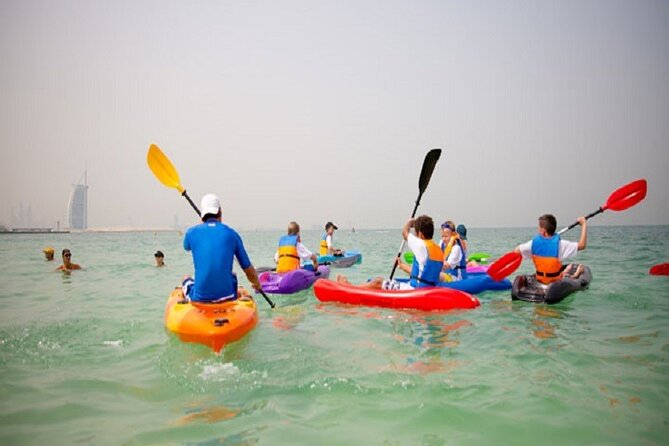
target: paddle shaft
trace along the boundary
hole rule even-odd
[[[400,258],[406,242],[407,241],[403,238],[394,264],[390,275],[390,280],[392,280],[394,275],[397,268],[398,262],[396,261]],[[421,200],[423,192],[422,190],[419,194],[417,199],[415,203],[415,206],[412,213],[410,218],[412,219],[414,218],[420,203],[420,198]]]
[[[196,205],[188,195],[186,190],[185,189],[181,195],[185,197],[188,202],[198,215],[199,216],[201,217],[201,215],[200,211]]]
[[[569,226],[564,228],[558,232],[558,235],[561,235],[571,229],[579,225],[579,221],[575,222]],[[586,220],[599,214],[604,212],[605,209],[601,206],[598,210],[593,212],[586,216],[585,217]]]

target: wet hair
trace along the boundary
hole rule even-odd
[[[539,222],[539,226],[545,230],[549,236],[553,236],[555,232],[557,225],[556,218],[551,214],[545,214],[540,216],[538,220]]]
[[[291,221],[288,226],[288,234],[293,235],[297,235],[300,231],[300,227],[298,223],[294,221]]]
[[[417,233],[420,232],[423,234],[426,239],[432,239],[434,232],[434,224],[432,218],[426,215],[421,215],[415,219],[414,224],[414,228]]]
[[[71,253],[69,249],[67,248],[66,248],[62,250],[61,256],[63,256],[67,253]]]

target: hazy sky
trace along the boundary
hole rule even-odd
[[[431,147],[444,149],[419,209],[440,221],[449,218],[473,227],[534,226],[538,214],[553,212],[562,227],[603,204],[614,189],[640,177],[649,180],[647,200],[625,212],[606,212],[592,224],[669,224],[669,2],[624,0],[526,1],[59,1],[0,0],[0,223],[10,224],[12,210],[30,206],[35,224],[64,225],[71,186],[87,167],[89,190],[89,227],[164,227],[195,222],[194,213],[176,190],[160,185],[145,164],[148,145],[156,142],[173,162],[194,201],[209,191],[222,197],[225,220],[239,229],[282,228],[293,218],[307,228],[332,220],[342,228],[396,228],[402,225],[413,209],[423,157]]]

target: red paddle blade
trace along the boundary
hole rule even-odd
[[[665,275],[665,276],[669,275],[669,263],[664,263],[662,264],[657,264],[650,268],[649,273],[651,275]]]
[[[514,252],[509,252],[502,256],[491,265],[487,271],[487,273],[494,281],[500,281],[516,271],[522,262],[522,257],[520,253]]]
[[[616,211],[621,211],[629,208],[637,204],[645,198],[647,190],[647,183],[645,179],[638,179],[618,189],[611,194],[603,208],[604,210],[609,209]]]

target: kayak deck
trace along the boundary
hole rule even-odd
[[[323,279],[318,279],[314,285],[314,292],[318,300],[322,302],[336,302],[353,305],[372,306],[399,309],[414,309],[426,311],[445,311],[457,309],[470,309],[478,307],[480,303],[477,298],[463,291],[440,287],[428,287],[409,290],[386,290],[366,288]]]
[[[211,347],[215,352],[219,352],[225,345],[240,339],[253,329],[257,325],[258,315],[255,301],[249,296],[243,296],[234,301],[214,304],[191,302],[184,299],[183,290],[179,287],[172,292],[168,299],[165,310],[165,325],[168,330],[176,334],[184,342],[190,342],[199,343]]]

